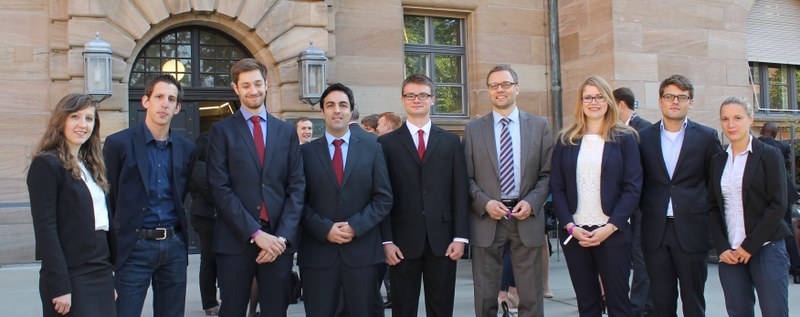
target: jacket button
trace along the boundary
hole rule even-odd
[[[261,205],[259,205],[255,208],[258,210],[262,209],[261,208]]]

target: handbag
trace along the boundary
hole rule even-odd
[[[556,218],[554,209],[552,205],[552,201],[547,201],[543,206],[544,211],[545,215],[545,233],[556,230],[558,226],[557,216]]]

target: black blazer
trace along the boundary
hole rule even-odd
[[[394,196],[394,203],[389,216],[380,225],[382,241],[393,241],[408,259],[422,256],[426,241],[430,241],[431,249],[436,256],[444,256],[449,245],[455,237],[468,238],[469,230],[468,223],[469,197],[465,158],[459,137],[432,124],[423,160],[420,160],[416,147],[405,123],[400,128],[378,138],[378,142],[382,144]]]
[[[303,212],[301,244],[298,255],[298,265],[302,267],[329,268],[339,259],[350,267],[361,267],[384,262],[384,253],[378,225],[389,212],[392,205],[392,190],[381,145],[374,141],[365,140],[351,132],[348,146],[348,152],[345,164],[342,185],[339,185],[334,172],[326,138],[323,136],[301,146],[304,169],[307,181],[306,202]],[[333,244],[327,240],[327,236],[334,223],[345,221],[354,229],[356,236],[351,242],[344,244]]]
[[[629,125],[637,131],[640,131],[652,125],[652,123],[648,121],[641,117],[637,114],[637,116],[631,119],[629,123]]]
[[[645,251],[653,251],[662,244],[667,219],[666,212],[670,197],[672,197],[674,222],[679,245],[687,252],[707,252],[711,247],[711,239],[708,227],[708,178],[711,158],[722,150],[716,130],[688,120],[682,145],[673,177],[670,179],[661,149],[661,131],[660,122],[643,129],[640,133],[640,151],[644,177],[640,206],[642,213],[642,244]]]
[[[196,151],[193,159],[191,176],[189,182],[188,189],[192,198],[192,202],[190,208],[190,215],[194,217],[201,217],[211,219],[216,218],[216,210],[211,202],[211,198],[208,186],[207,167],[206,160],[208,149],[209,138],[207,133],[202,133],[196,141]]]
[[[114,217],[114,227],[117,232],[117,245],[118,249],[115,270],[119,269],[126,261],[138,237],[138,230],[142,228],[149,200],[148,179],[150,174],[145,139],[145,124],[141,123],[107,137],[103,149],[109,182],[111,187],[108,197],[109,201],[109,208]],[[170,181],[173,187],[173,196],[175,209],[182,229],[181,233],[188,249],[188,231],[189,225],[186,220],[185,209],[183,202],[187,192],[187,186],[191,169],[191,162],[195,146],[193,142],[179,134],[171,132],[172,170]]]
[[[622,232],[628,231],[630,225],[628,221],[638,206],[642,185],[642,170],[637,139],[633,133],[618,135],[618,141],[606,141],[604,145],[601,172],[601,199],[602,211],[610,218],[608,222],[613,224]],[[564,225],[573,221],[573,215],[576,211],[578,198],[576,174],[577,168],[577,160],[581,145],[580,140],[574,145],[565,144],[558,140],[555,145],[552,157],[550,182],[553,205],[560,223]]]
[[[209,187],[213,202],[217,209],[218,216],[216,224],[213,251],[220,253],[232,255],[242,254],[250,243],[251,235],[261,227],[258,221],[263,202],[266,204],[271,233],[287,239],[291,247],[295,245],[296,233],[302,210],[304,193],[306,184],[302,169],[303,165],[300,158],[299,141],[294,127],[270,115],[267,115],[266,147],[263,168],[259,161],[252,134],[240,110],[236,113],[214,124],[210,133],[209,150],[207,158],[207,168]]]
[[[41,282],[51,296],[55,297],[72,293],[69,271],[85,264],[96,248],[94,210],[91,194],[83,180],[73,178],[55,154],[48,153],[34,158],[29,169],[27,179],[36,244],[35,253],[36,259],[42,261]],[[113,263],[115,254],[114,231],[111,225],[113,219],[109,213],[110,226],[108,237],[108,245]]]
[[[791,235],[789,228],[783,219],[787,207],[786,190],[786,172],[779,149],[769,146],[755,138],[752,141],[752,152],[748,155],[742,180],[742,187],[745,231],[746,237],[740,246],[753,255],[760,249],[765,242],[782,240]],[[713,157],[709,178],[711,191],[709,198],[711,207],[709,211],[709,222],[716,249],[719,254],[731,248],[727,235],[728,231],[725,219],[725,210],[720,181],[728,158],[727,152],[722,152]]]

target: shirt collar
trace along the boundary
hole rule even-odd
[[[241,112],[245,120],[247,121],[251,120],[252,117],[258,115],[261,119],[261,120],[266,122],[267,120],[267,116],[266,109],[262,108],[260,112],[258,114],[254,114],[242,108],[240,108],[240,112]]]
[[[145,140],[145,144],[156,141],[156,140],[152,134],[144,123],[142,123],[143,125],[144,134]],[[166,144],[170,144],[172,142],[171,139],[171,133],[170,131],[166,140]]]
[[[751,135],[749,135],[749,141],[747,147],[745,151],[739,154],[740,155],[744,153],[748,153],[748,154],[753,152],[752,147],[753,136]],[[728,144],[726,151],[729,157],[733,156],[732,151],[732,147],[729,145]]]
[[[512,122],[519,123],[519,112],[518,108],[516,108],[507,116],[511,121]],[[497,125],[503,117],[502,115],[497,112],[493,110],[493,112],[492,110],[493,116],[494,124]]]
[[[349,141],[351,134],[352,133],[348,130],[341,138],[338,138],[332,135],[328,132],[326,130],[325,134],[327,145],[332,145],[334,140],[338,139],[342,139],[347,144],[351,143]]]
[[[685,130],[688,124],[688,117],[686,117],[683,122],[681,126],[681,130]],[[661,131],[666,131],[664,128],[664,121],[663,118],[660,122],[660,127]],[[668,131],[666,132],[670,132],[672,131]],[[679,130],[678,132],[680,132]]]
[[[426,124],[421,127],[418,127],[414,125],[414,124],[407,120],[406,122],[406,126],[411,134],[412,136],[416,136],[418,132],[417,131],[421,129],[422,130],[423,130],[425,135],[430,135],[431,126],[432,126],[431,120],[428,120]]]

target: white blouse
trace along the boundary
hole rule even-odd
[[[577,160],[576,179],[578,200],[576,212],[573,216],[574,224],[581,226],[601,226],[606,224],[610,218],[603,212],[601,202],[601,191],[602,161],[605,142],[599,135],[585,135],[582,139]]]
[[[746,150],[736,156],[732,155],[732,150],[730,145],[726,151],[728,155],[721,179],[720,183],[724,204],[724,213],[727,230],[728,240],[732,249],[736,249],[740,247],[746,236],[744,223],[743,198],[742,187],[743,175],[749,155],[752,151],[752,135],[749,142]]]
[[[78,161],[82,172],[81,176],[89,191],[92,197],[93,206],[95,223],[95,230],[97,231],[101,230],[105,231],[109,231],[109,220],[105,194],[101,187],[95,182],[90,173],[82,162]]]

